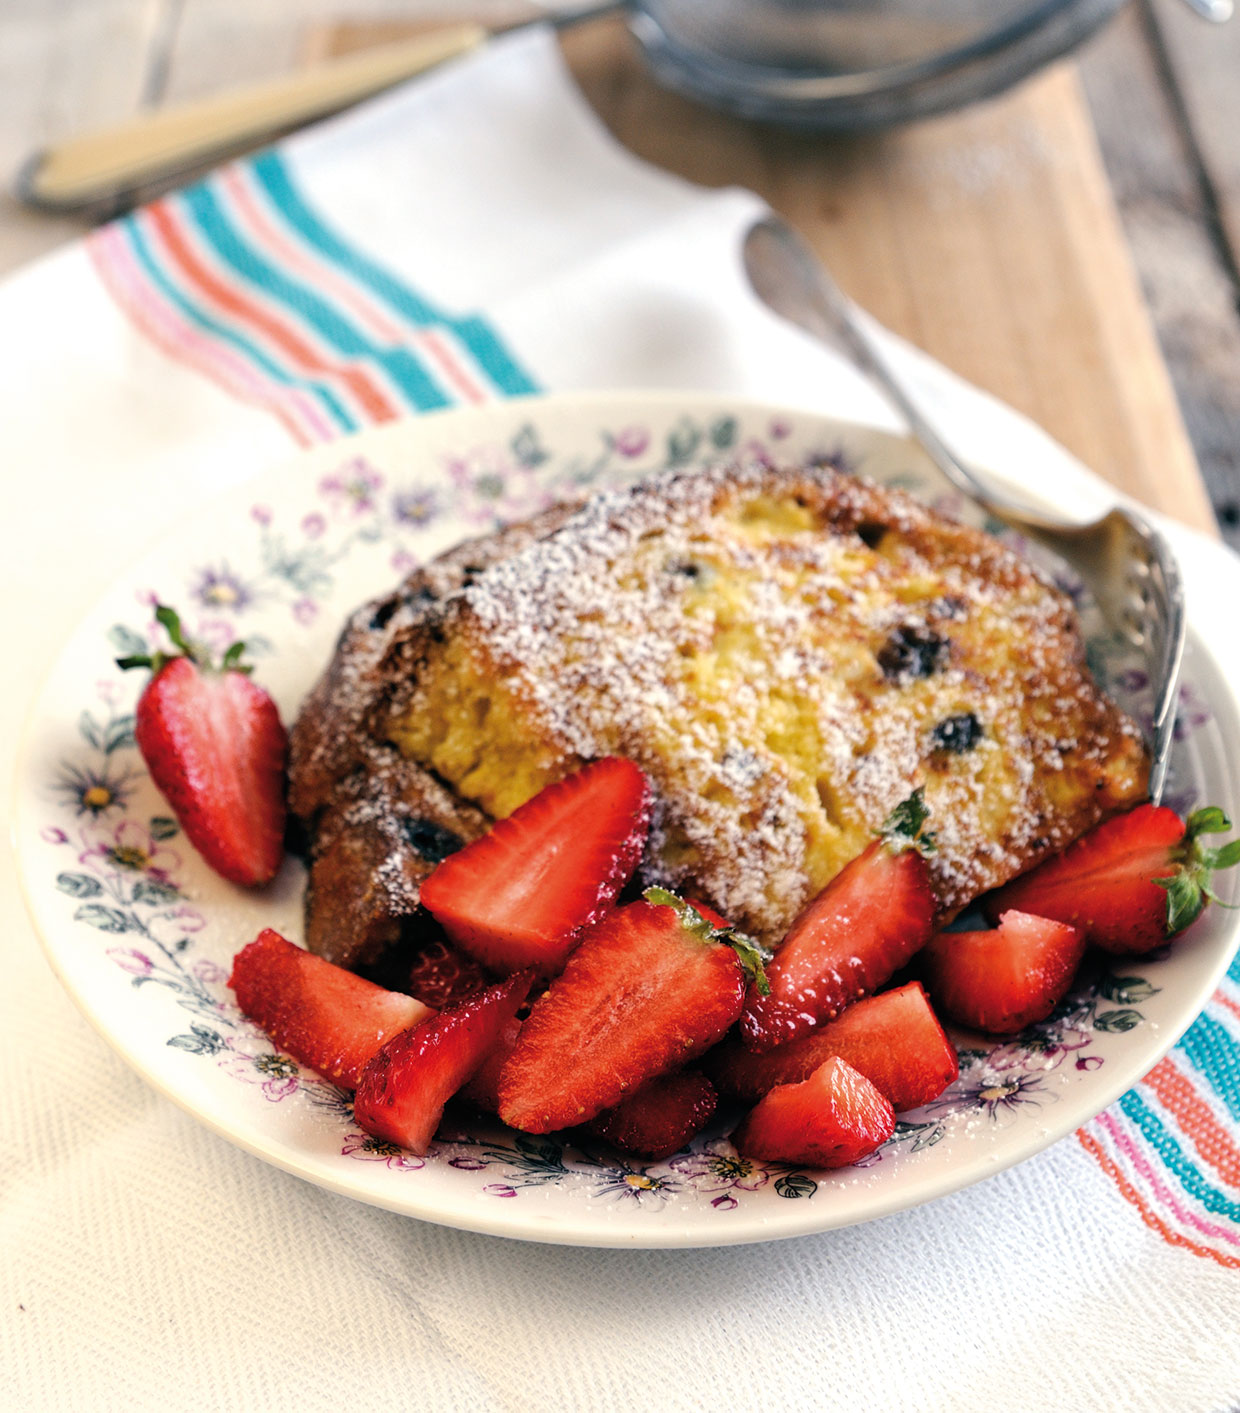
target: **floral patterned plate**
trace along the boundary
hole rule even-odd
[[[425,1160],[366,1137],[352,1122],[349,1097],[279,1053],[236,1009],[226,982],[232,954],[266,925],[299,938],[303,867],[291,858],[269,889],[249,894],[220,881],[199,860],[149,781],[132,740],[132,710],[141,681],[114,669],[115,656],[145,650],[157,637],[151,609],[157,597],[180,606],[191,634],[221,645],[243,637],[288,720],[328,656],[346,611],[456,540],[540,508],[566,486],[611,484],[651,470],[733,455],[820,459],[944,498],[920,453],[906,440],[869,428],[701,395],[622,394],[534,399],[427,416],[303,453],[200,514],[125,576],[79,626],[35,705],[18,775],[17,848],[28,900],[53,968],[96,1028],[153,1085],[224,1137],[284,1169],[343,1194],[443,1224],[526,1239],[617,1246],[715,1245],[802,1234],[876,1217],[955,1190],[1027,1157],[1100,1111],[1157,1061],[1189,1024],[1225,969],[1236,931],[1233,915],[1215,908],[1173,952],[1091,973],[1048,1021],[993,1049],[965,1048],[959,1082],[927,1109],[903,1115],[893,1139],[864,1165],[833,1174],[738,1158],[720,1125],[667,1162],[623,1161],[605,1149],[528,1136],[452,1112]],[[1197,802],[1208,779],[1211,799],[1236,813],[1240,792],[1224,741],[1237,739],[1236,701],[1217,663],[1196,638],[1190,650],[1171,802],[1182,808]],[[1141,709],[1142,677],[1098,636],[1090,644],[1100,670]],[[1057,497],[1070,508],[1092,510],[1089,488],[1074,484]]]

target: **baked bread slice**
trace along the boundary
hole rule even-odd
[[[777,942],[800,907],[861,849],[896,803],[921,786],[938,843],[931,870],[945,918],[1146,792],[1146,756],[1137,728],[1091,681],[1073,605],[1042,573],[995,539],[941,515],[906,494],[824,467],[747,465],[664,474],[527,527],[423,571],[435,586],[362,656],[350,632],[293,734],[293,808],[323,804],[324,756],[304,744],[346,732],[355,747],[354,778],[377,741],[485,818],[506,815],[550,781],[603,754],[628,755],[650,775],[657,804],[643,876],[698,895],[768,943]]]

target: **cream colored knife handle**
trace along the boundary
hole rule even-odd
[[[38,155],[22,175],[20,195],[33,204],[64,210],[77,208],[190,168],[212,157],[339,109],[479,46],[490,36],[481,24],[462,23],[429,32],[425,35],[332,60],[296,75],[227,92],[207,99],[145,114],[132,120],[57,144]]]

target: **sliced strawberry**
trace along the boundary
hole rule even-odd
[[[171,807],[190,842],[214,870],[232,882],[251,887],[269,882],[281,865],[286,812],[284,790],[288,738],[271,697],[246,675],[250,669],[239,664],[243,644],[231,646],[218,669],[212,666],[208,652],[184,639],[176,612],[161,604],[155,614],[182,655],[158,653],[117,659],[121,668],[150,667],[153,674],[137,704],[134,737],[155,783]]]
[[[999,926],[993,931],[938,933],[924,949],[922,963],[931,995],[946,1017],[968,1028],[999,1035],[1013,1034],[1049,1015],[1068,990],[1087,945],[1081,931],[1069,925],[1010,909],[999,918]]]
[[[895,1128],[895,1113],[890,1103],[873,1084],[841,1058],[826,1059],[804,1082],[777,1086],[769,1092],[747,1116],[731,1139],[738,1152],[752,1158],[830,1168],[846,1167],[873,1152],[890,1138]]]
[[[409,992],[430,1007],[440,1009],[465,999],[486,988],[491,979],[476,960],[436,938],[428,943],[417,955],[410,966],[406,986]]]
[[[1211,807],[1194,812],[1185,824],[1172,810],[1147,804],[1102,823],[1060,853],[996,892],[985,905],[992,920],[1011,908],[1070,924],[1083,932],[1087,941],[1113,953],[1146,953],[1189,926],[1214,896],[1210,886],[1213,871],[1240,863],[1240,840],[1216,850],[1203,847],[1201,835],[1229,831],[1232,824],[1221,810]]]
[[[476,1071],[459,1091],[459,1097],[484,1113],[497,1115],[499,1110],[499,1083],[502,1070],[515,1047],[523,1022],[518,1016],[507,1023],[499,1040]]]
[[[639,862],[649,827],[650,791],[646,777],[631,761],[609,756],[546,788],[479,839],[444,860],[421,886],[421,900],[455,943],[493,971],[503,973],[530,966],[546,976],[558,972],[583,931],[607,911]]]
[[[686,901],[712,926],[721,930],[727,930],[731,928],[732,924],[706,903],[696,898],[691,898]]]
[[[802,1082],[829,1057],[841,1057],[879,1089],[897,1112],[919,1107],[937,1097],[958,1077],[958,1055],[934,1013],[920,983],[913,981],[901,987],[854,1003],[833,1020],[802,1037],[758,1054],[732,1038],[708,1054],[703,1066],[721,1092],[752,1104],[777,1085]]]
[[[475,1072],[499,1042],[527,994],[534,977],[526,971],[513,976],[393,1037],[373,1056],[362,1073],[354,1100],[354,1115],[359,1126],[369,1134],[398,1144],[417,1154],[425,1153],[439,1124],[445,1104]]]
[[[689,905],[662,889],[649,889],[645,898],[608,914],[587,933],[559,976],[533,1007],[500,1078],[500,1116],[511,1126],[538,1134],[584,1123],[626,1098],[647,1081],[685,1065],[718,1041],[740,1015],[747,975],[738,950],[756,967],[752,944],[738,934],[713,928]]]
[[[716,1090],[705,1076],[695,1071],[682,1070],[650,1081],[615,1107],[604,1111],[589,1123],[589,1131],[622,1151],[656,1161],[680,1151],[712,1119],[717,1103]]]
[[[930,936],[937,905],[922,850],[932,848],[932,837],[924,833],[926,814],[919,790],[885,821],[882,834],[840,872],[800,913],[766,970],[769,996],[751,989],[741,1021],[743,1042],[756,1052],[787,1043],[835,1017],[852,1002],[875,991],[914,955]]]
[[[295,946],[270,928],[235,955],[230,983],[241,1011],[260,1026],[278,1047],[327,1078],[349,1089],[355,1086],[366,1062],[394,1035],[434,1013],[415,998],[389,991]]]

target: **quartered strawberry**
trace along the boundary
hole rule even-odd
[[[232,882],[252,887],[271,881],[282,862],[286,811],[284,792],[288,738],[271,697],[247,676],[251,669],[240,662],[244,644],[234,644],[215,668],[206,649],[185,639],[174,610],[160,604],[155,611],[178,653],[129,656],[116,661],[121,668],[148,667],[153,673],[138,702],[134,737],[156,785],[164,795],[191,843],[214,870]]]
[[[443,861],[421,886],[420,899],[457,945],[499,974],[530,966],[546,976],[558,972],[583,931],[607,911],[639,862],[649,827],[650,791],[646,777],[632,761],[608,756],[541,791],[483,836]]]
[[[392,1142],[420,1155],[425,1153],[438,1127],[445,1104],[477,1070],[498,1043],[526,997],[533,979],[531,972],[517,974],[425,1020],[389,1040],[368,1063],[362,1073],[354,1100],[354,1115],[359,1126],[373,1136]]]
[[[705,1076],[695,1071],[682,1070],[650,1081],[615,1107],[605,1111],[589,1122],[589,1131],[622,1151],[656,1161],[680,1151],[712,1119],[717,1103],[715,1088]]]
[[[430,1007],[441,1009],[464,999],[486,988],[491,979],[477,961],[441,940],[434,939],[421,949],[410,966],[406,986],[409,992]]]
[[[800,913],[766,970],[769,996],[750,991],[740,1023],[744,1043],[756,1051],[787,1043],[832,1019],[853,1001],[871,993],[903,966],[930,936],[937,906],[924,854],[933,847],[933,838],[924,831],[927,814],[920,789],[895,809],[883,825],[881,835],[839,873]]]
[[[1201,836],[1229,831],[1233,825],[1220,808],[1208,807],[1192,813],[1185,824],[1172,810],[1147,804],[1100,824],[1059,854],[997,891],[985,904],[991,920],[1011,908],[1064,922],[1082,930],[1087,941],[1113,953],[1146,953],[1188,927],[1215,896],[1210,886],[1213,871],[1240,863],[1240,839],[1216,849],[1205,847]]]
[[[739,1016],[744,999],[747,965],[755,974],[760,968],[759,954],[749,938],[713,927],[691,906],[665,890],[653,888],[640,900],[609,913],[585,935],[561,974],[534,1005],[499,1080],[500,1116],[513,1127],[538,1134],[582,1124],[626,1098],[648,1081],[685,1065],[718,1041]]]
[[[275,1045],[328,1079],[349,1089],[355,1086],[366,1062],[394,1035],[433,1014],[429,1008],[412,997],[387,990],[294,945],[272,929],[266,929],[235,956],[229,985],[235,990],[238,1007],[267,1033]]]
[[[990,931],[938,933],[925,948],[920,962],[933,1000],[947,1018],[967,1028],[1000,1035],[1013,1034],[1048,1016],[1068,990],[1087,945],[1081,931],[1069,925],[1011,909],[1000,916],[998,928]]]
[[[873,1152],[890,1138],[896,1125],[893,1107],[873,1084],[841,1058],[829,1058],[803,1082],[778,1086],[770,1091],[746,1117],[731,1139],[738,1152],[752,1158],[830,1168],[846,1167]]]
[[[852,1004],[836,1018],[800,1038],[758,1054],[735,1039],[730,1039],[706,1055],[703,1067],[722,1093],[753,1104],[777,1085],[802,1082],[830,1057],[842,1058],[874,1084],[898,1112],[919,1107],[938,1097],[959,1075],[958,1056],[929,1003],[920,982],[914,982]]]
[[[497,1115],[499,1110],[499,1089],[500,1075],[515,1045],[523,1023],[519,1015],[508,1022],[495,1046],[459,1092],[459,1097],[484,1113]]]

